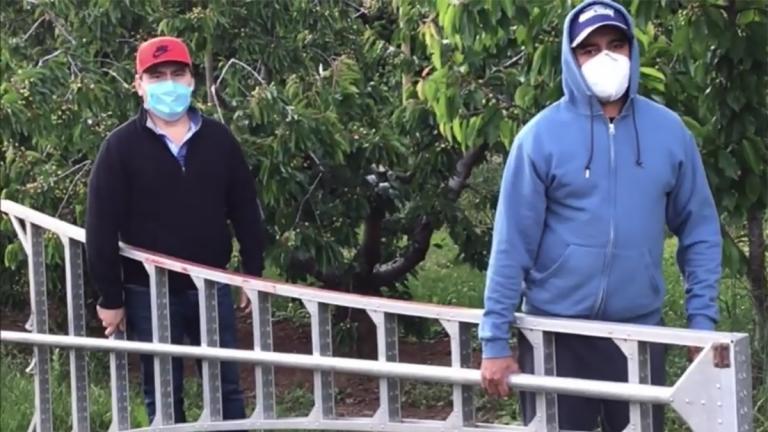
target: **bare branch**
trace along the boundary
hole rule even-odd
[[[357,18],[363,15],[368,15],[369,12],[364,8],[355,4],[354,2],[350,1],[345,1],[345,3],[349,6],[350,6],[357,11],[353,18]]]
[[[309,47],[309,51],[310,50],[318,54],[322,57],[329,63],[329,67],[332,67],[333,65],[333,60],[320,50],[314,47]]]
[[[309,190],[307,194],[301,200],[299,208],[296,215],[295,221],[291,229],[292,230],[298,225],[302,211],[306,201],[308,200],[311,195],[321,179],[324,173],[320,173],[316,178]]]
[[[67,58],[70,64],[70,68],[71,78],[74,79],[75,75],[79,77],[82,75],[80,71],[78,66],[81,66],[73,60],[72,56],[68,54]]]
[[[215,106],[216,106],[220,121],[224,124],[224,119],[217,92],[217,87],[218,86],[214,85],[210,87],[210,92],[212,96]]]
[[[100,70],[109,74],[116,78],[125,88],[130,89],[132,88],[132,85],[123,80],[118,74],[111,70],[106,68],[101,68]]]
[[[514,57],[502,64],[502,65],[491,68],[491,72],[493,72],[506,69],[514,65],[519,63],[523,59],[525,55],[525,50]]]
[[[67,176],[78,169],[82,168],[84,165],[88,165],[92,162],[90,160],[86,160],[82,162],[69,169],[63,173],[48,181],[52,184],[63,178]]]
[[[28,31],[22,38],[21,40],[22,42],[26,41],[32,33],[33,33],[40,23],[47,19],[47,16],[42,16],[44,17],[39,18]]]
[[[308,153],[311,158],[312,158],[319,170],[323,173],[325,172],[325,169],[316,155],[311,151],[308,152]]]
[[[51,12],[46,10],[45,16],[52,21],[57,28],[73,45],[76,45],[76,41],[69,33],[64,25],[62,20]]]
[[[36,66],[36,67],[40,67],[41,66],[46,62],[62,53],[64,51],[60,49],[53,53],[46,56],[39,60]]]
[[[88,167],[90,167],[90,161],[86,161],[89,163],[83,165],[81,169],[72,181],[69,186],[66,193],[64,198],[61,203],[54,217],[58,219],[75,185],[82,175],[86,172]]]
[[[252,68],[246,64],[238,60],[233,58],[228,61],[223,70],[221,75],[215,84],[217,88],[226,74],[227,71],[232,64],[238,65],[244,68],[253,74],[262,85],[267,85],[264,79]]]
[[[488,143],[483,143],[466,153],[456,164],[456,170],[453,176],[449,180],[447,185],[448,191],[448,196],[451,201],[456,201],[464,190],[474,168],[483,158],[488,147]]]
[[[207,97],[208,103],[215,103],[213,95],[214,90],[213,81],[213,57],[212,48],[209,46],[206,50],[204,60],[205,74],[207,93]]]
[[[251,72],[262,85],[267,85],[264,79],[252,68],[246,64],[234,58],[228,61],[216,83],[212,85],[208,88],[210,98],[215,105],[221,121],[224,122],[223,113],[220,105],[225,101],[220,101],[217,91],[221,82],[225,76],[229,68],[233,63],[240,66]],[[208,84],[208,75],[206,78]]]

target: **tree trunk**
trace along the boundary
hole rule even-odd
[[[205,52],[204,63],[205,73],[206,89],[207,99],[208,103],[212,105],[215,103],[213,93],[213,84],[214,86],[213,77],[214,72],[213,57],[212,49],[209,43],[209,45]]]
[[[768,288],[766,268],[766,243],[765,210],[755,205],[748,211],[747,220],[748,244],[748,267],[747,272],[755,316],[754,336],[755,340],[754,347],[768,347]],[[756,380],[761,379],[768,388],[768,355],[764,352],[762,356],[756,354],[754,375]]]

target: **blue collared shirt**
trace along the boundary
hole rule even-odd
[[[195,134],[202,124],[202,116],[196,108],[190,107],[188,111],[188,114],[190,121],[189,129],[179,145],[177,145],[164,133],[155,125],[150,116],[147,116],[146,126],[148,127],[163,139],[170,151],[176,158],[183,168],[185,168],[185,160],[188,146],[186,144],[191,137]]]

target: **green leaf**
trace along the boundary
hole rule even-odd
[[[7,246],[4,252],[4,263],[5,267],[12,269],[16,268],[16,267],[20,261],[21,255],[21,248],[18,242],[14,242]]]
[[[503,116],[501,111],[494,107],[487,109],[485,114],[486,120],[483,126],[483,132],[484,138],[487,143],[495,143],[499,138],[499,128],[500,124],[503,119]]]
[[[468,148],[475,145],[475,141],[477,134],[480,129],[482,125],[484,116],[481,115],[472,117],[469,121],[466,130],[465,142],[463,143],[465,148]]]
[[[742,142],[741,148],[743,151],[743,156],[753,173],[757,173],[761,172],[761,159],[758,155],[758,151],[753,147],[755,144],[755,140],[747,139]]]
[[[723,170],[724,174],[729,177],[733,179],[737,179],[739,172],[739,167],[737,162],[735,158],[730,154],[724,150],[720,150],[718,153],[718,167]]]
[[[530,78],[534,78],[538,75],[541,64],[543,59],[545,55],[547,46],[542,44],[535,52],[530,72]]]
[[[454,137],[463,145],[465,144],[466,121],[464,121],[460,118],[456,117],[451,123],[451,129]]]
[[[451,4],[447,8],[445,14],[441,14],[440,18],[440,22],[442,29],[445,33],[446,36],[452,36],[455,34],[455,30],[458,28],[457,17],[458,7]]]
[[[701,139],[704,135],[704,128],[697,121],[692,118],[688,116],[682,116],[682,119],[687,128],[690,130],[697,139]]]
[[[649,38],[641,29],[637,28],[635,28],[635,30],[634,34],[636,38],[640,43],[643,50],[646,50],[648,46],[649,42]]]
[[[742,26],[750,23],[751,22],[759,20],[759,16],[755,9],[749,9],[739,13],[736,20],[737,24]]]
[[[514,18],[514,0],[501,0],[501,6],[505,13],[509,18]]]
[[[518,25],[515,31],[515,37],[517,41],[520,45],[525,45],[527,40],[527,27],[523,25]]]
[[[730,236],[723,236],[724,240],[723,245],[723,259],[725,266],[733,272],[737,273],[741,271],[742,263],[742,254],[740,250],[738,245],[733,242]]]
[[[517,105],[523,107],[527,106],[528,102],[533,97],[534,90],[531,86],[525,85],[520,85],[515,92],[514,100]]]
[[[513,138],[514,125],[512,121],[508,119],[505,119],[500,122],[499,132],[502,143],[508,148],[511,146]]]
[[[10,90],[9,90],[4,94],[2,98],[2,105],[7,106],[11,106],[18,102],[21,99],[16,91]]]
[[[662,72],[657,69],[649,67],[641,67],[640,70],[641,74],[649,76],[660,80],[665,82],[666,81],[666,77],[665,76]]]

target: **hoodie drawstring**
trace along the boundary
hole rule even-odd
[[[594,151],[594,125],[593,112],[591,100],[589,104],[590,112],[589,118],[590,122],[590,143],[589,154],[588,159],[585,166],[585,178],[590,178],[591,163],[592,163]]]
[[[637,107],[634,98],[632,100],[632,117],[634,130],[635,134],[636,150],[636,164],[639,168],[643,166],[640,143],[639,133],[637,124],[636,115]]]
[[[590,114],[589,118],[590,122],[590,138],[589,153],[585,168],[585,178],[590,178],[591,170],[591,165],[594,153],[594,129],[593,108],[591,103],[589,103],[590,110]],[[639,134],[636,117],[637,108],[634,99],[632,101],[632,119],[635,138],[636,152],[636,160],[635,162],[638,167],[643,167],[643,162],[642,158]]]

